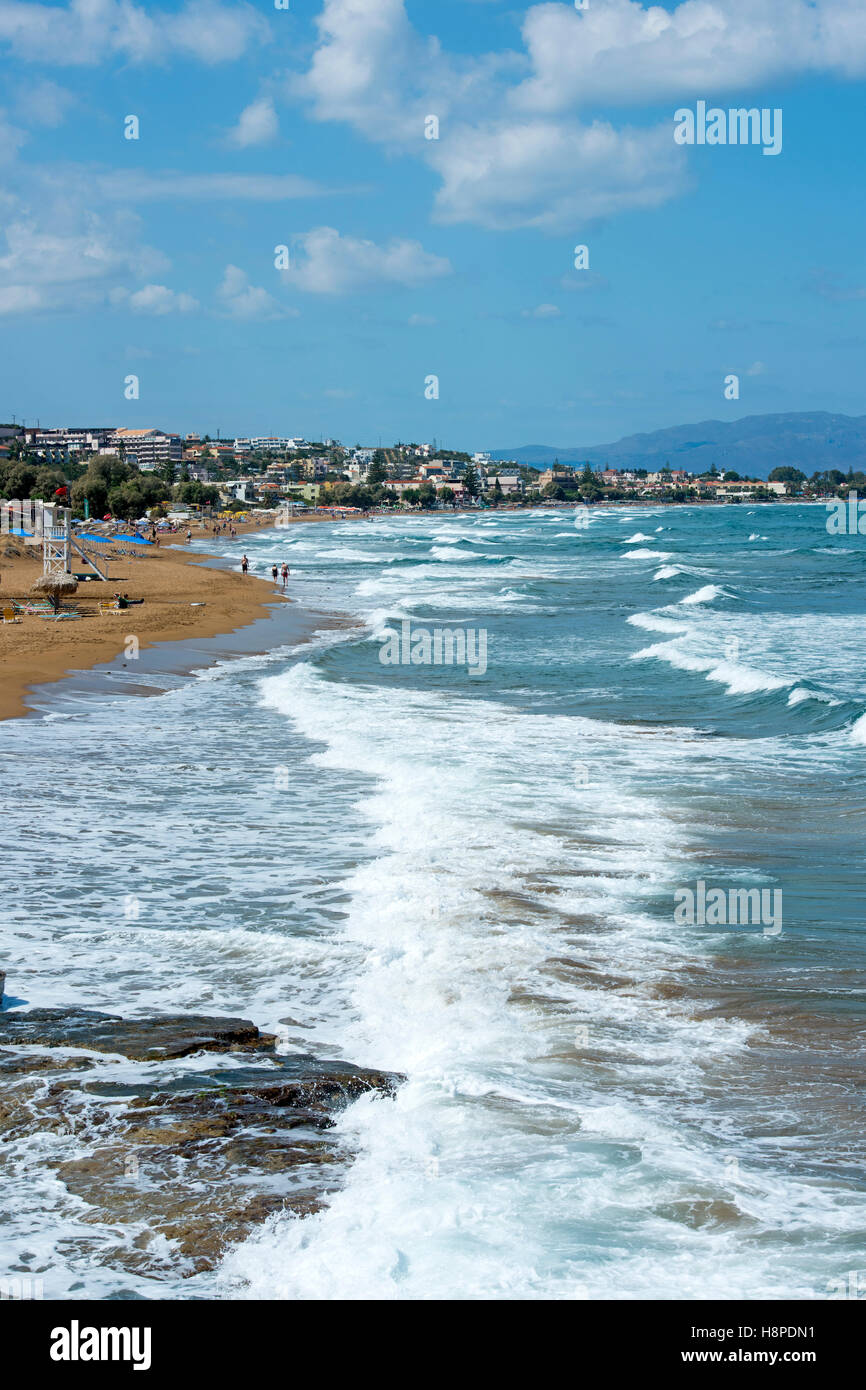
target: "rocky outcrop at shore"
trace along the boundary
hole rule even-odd
[[[275,1035],[263,1034],[249,1020],[193,1015],[169,1015],[143,1019],[133,1019],[77,1008],[44,1008],[20,1012],[0,1013],[0,1042],[30,1045],[71,1047],[119,1054],[131,1060],[155,1060],[184,1057],[200,1051],[216,1052],[274,1049]]]
[[[95,1221],[125,1231],[114,1254],[119,1266],[146,1274],[152,1269],[156,1241],[164,1264],[167,1240],[182,1273],[191,1274],[214,1266],[227,1247],[272,1213],[288,1210],[300,1216],[316,1211],[339,1185],[340,1175],[351,1154],[333,1128],[338,1111],[367,1091],[392,1096],[403,1077],[343,1062],[276,1053],[274,1035],[262,1034],[249,1020],[192,1015],[129,1019],[79,1008],[0,1012],[0,1141],[17,1146],[39,1132],[74,1141],[56,1145],[56,1173],[69,1192],[89,1203]],[[191,1070],[173,1065],[195,1053],[214,1053],[212,1067]],[[130,1081],[128,1061],[163,1064]],[[111,1074],[115,1061],[124,1079],[115,1081]]]

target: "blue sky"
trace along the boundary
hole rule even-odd
[[[715,0],[647,7],[621,0],[515,6],[504,0],[290,0],[291,8],[201,0],[144,6],[96,0],[54,6],[0,1],[0,44],[6,81],[0,99],[0,316],[4,340],[0,417],[55,424],[151,425],[166,429],[340,437],[345,443],[425,439],[473,449],[588,444],[687,421],[797,409],[866,413],[864,194],[866,9],[859,0]],[[677,146],[674,111],[697,104],[783,109],[783,150],[774,158],[755,146]],[[590,270],[573,269],[573,246],[589,245]],[[274,247],[290,246],[290,269],[275,269]],[[140,400],[124,399],[124,379],[139,376]],[[727,374],[739,375],[739,400],[724,399]],[[126,116],[139,117],[139,140],[124,139]],[[426,116],[439,118],[439,140],[424,139]],[[424,398],[429,374],[439,377],[439,399]]]

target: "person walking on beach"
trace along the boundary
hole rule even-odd
[[[282,585],[283,589],[285,589],[290,571],[286,563],[284,562],[281,569]]]
[[[277,583],[278,575],[278,567],[275,563],[272,567],[272,577],[275,584]]]
[[[247,556],[244,554],[242,557],[241,567],[243,575],[247,575],[249,563]]]

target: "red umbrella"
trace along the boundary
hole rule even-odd
[[[104,521],[111,521],[112,519],[112,515],[110,514],[105,514],[103,518]]]
[[[55,496],[62,496],[67,494],[67,489],[64,485],[55,489]]]

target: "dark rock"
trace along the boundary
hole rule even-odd
[[[0,1042],[8,1044],[74,1047],[108,1053],[118,1053],[132,1060],[155,1060],[183,1057],[199,1051],[219,1052],[272,1050],[276,1040],[274,1035],[262,1034],[250,1020],[192,1015],[170,1015],[141,1019],[127,1019],[103,1013],[74,1008],[46,1008],[0,1013]]]
[[[300,1217],[317,1212],[336,1188],[351,1155],[334,1125],[336,1112],[368,1090],[392,1095],[403,1078],[399,1075],[304,1055],[286,1056],[273,1051],[275,1039],[245,1020],[183,1015],[127,1020],[112,1015],[72,1008],[0,1014],[0,1074],[5,1084],[0,1099],[0,1140],[20,1139],[40,1131],[78,1137],[88,1150],[76,1159],[58,1160],[56,1172],[69,1191],[90,1205],[90,1220],[120,1229],[119,1244],[112,1254],[118,1268],[159,1274],[163,1255],[149,1248],[154,1234],[173,1242],[182,1274],[212,1268],[230,1246],[268,1216],[286,1210]],[[177,1074],[159,1084],[95,1080],[85,1074],[95,1063],[85,1055],[63,1056],[30,1051],[32,1046],[90,1049],[138,1060],[169,1060],[200,1051],[247,1054],[241,1064],[216,1059],[208,1071]],[[147,1231],[124,1241],[121,1229],[127,1224]]]

